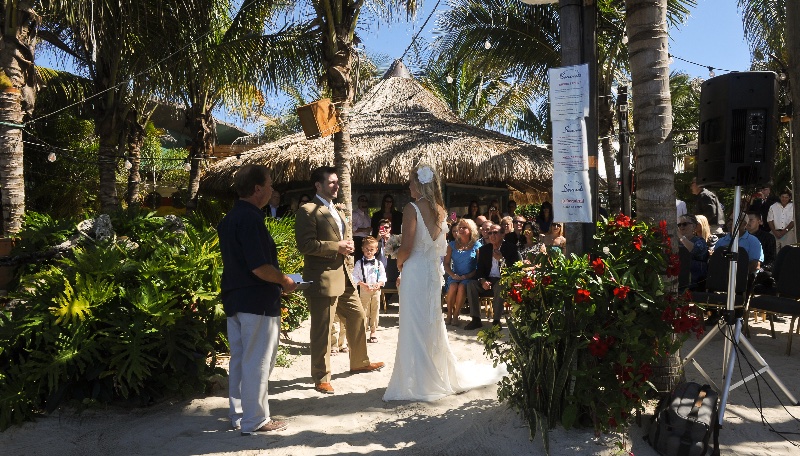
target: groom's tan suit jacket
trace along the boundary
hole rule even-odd
[[[296,238],[298,250],[304,255],[304,263],[303,276],[304,280],[313,282],[312,286],[304,292],[307,297],[331,297],[343,295],[348,276],[352,278],[352,266],[345,256],[338,252],[338,244],[342,239],[337,223],[326,206],[316,198],[299,208],[296,217]],[[351,229],[344,214],[339,212],[340,217],[344,223],[344,238],[349,239],[348,235]]]

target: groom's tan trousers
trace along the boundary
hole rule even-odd
[[[350,370],[366,366],[370,363],[366,348],[366,336],[364,311],[357,292],[348,282],[343,294],[338,297],[307,297],[311,319],[311,326],[310,330],[311,338],[310,344],[311,358],[311,374],[315,383],[329,383],[331,378],[330,357],[330,343],[332,322],[334,314],[338,314],[341,320],[346,322],[346,332],[349,348]]]

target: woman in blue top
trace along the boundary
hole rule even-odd
[[[447,252],[444,258],[443,263],[446,274],[446,298],[448,314],[446,324],[458,326],[459,322],[458,316],[461,308],[466,300],[467,286],[477,273],[477,251],[479,246],[477,242],[479,235],[477,227],[474,221],[470,219],[461,219],[457,224],[456,239],[448,243]]]

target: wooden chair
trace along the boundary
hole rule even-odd
[[[800,246],[784,246],[777,255],[773,269],[773,277],[776,282],[776,295],[756,295],[750,301],[750,308],[775,314],[782,314],[791,316],[786,354],[790,356],[793,335],[796,331],[795,326],[800,315],[800,274],[796,271],[800,270]],[[772,338],[775,337],[774,321],[771,321]]]

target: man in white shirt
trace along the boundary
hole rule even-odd
[[[776,241],[776,253],[784,246],[797,243],[796,236],[794,229],[794,221],[793,204],[791,201],[791,191],[786,187],[780,194],[780,198],[779,202],[773,204],[769,209],[767,220],[770,230]]]
[[[685,216],[688,212],[686,204],[683,200],[677,199],[676,200],[677,221],[680,222],[680,219],[684,214]]]

